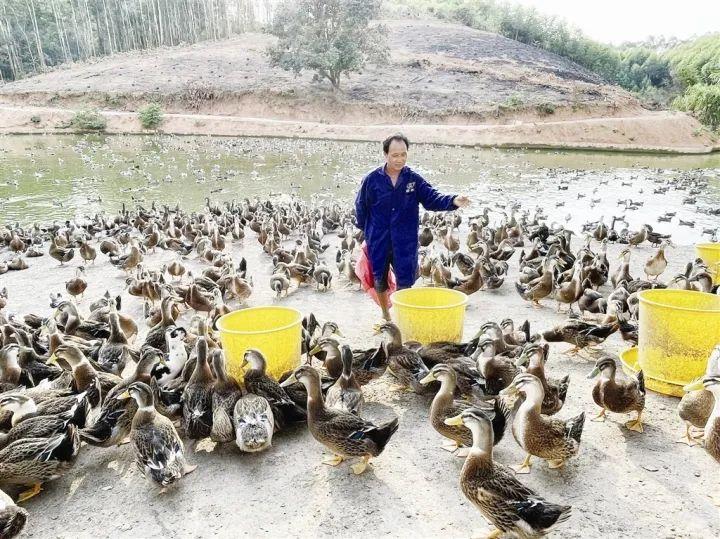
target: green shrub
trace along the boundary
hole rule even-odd
[[[509,96],[502,105],[502,108],[509,110],[517,110],[522,108],[524,102],[521,96],[517,94],[512,94],[514,95]]]
[[[700,84],[695,84],[687,89],[683,95],[675,99],[673,106],[681,110],[692,113],[702,123],[716,129],[720,126],[720,86],[716,85]]]
[[[536,110],[538,114],[543,115],[552,115],[555,111],[555,105],[552,103],[547,102],[536,105]]]
[[[155,129],[163,122],[163,112],[161,106],[155,102],[140,109],[139,113],[139,117],[141,124],[144,129]]]
[[[101,131],[105,129],[107,125],[106,119],[99,112],[91,110],[77,111],[70,121],[70,126],[76,129]]]

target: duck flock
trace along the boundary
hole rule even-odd
[[[363,416],[364,386],[375,379],[391,379],[395,388],[432,396],[428,417],[449,452],[467,458],[460,477],[462,491],[497,531],[521,537],[540,537],[569,518],[571,506],[548,502],[517,478],[531,469],[533,456],[558,469],[580,452],[585,413],[563,418],[563,406],[572,387],[568,376],[553,379],[544,372],[553,342],[572,344],[571,353],[594,361],[592,398],[598,407],[597,422],[611,413],[631,413],[627,428],[642,433],[646,394],[643,374],[625,375],[617,357],[604,351],[600,345],[616,331],[629,343],[638,343],[638,291],[662,287],[718,293],[707,266],[699,259],[688,260],[685,272],[663,279],[672,238],[655,233],[650,226],[620,230],[603,222],[587,223],[573,250],[571,230],[549,221],[540,209],[529,211],[509,204],[501,214],[484,207],[478,211],[422,215],[420,237],[419,285],[450,287],[472,296],[509,286],[533,307],[567,311],[563,323],[535,330],[510,318],[485,321],[468,341],[422,344],[405,340],[394,322],[383,322],[373,327],[382,344],[360,350],[350,347],[342,334],[342,321],[321,320],[309,312],[303,321],[301,366],[276,380],[266,371],[266,358],[260,350],[248,350],[241,360],[245,374],[240,381],[229,375],[216,327],[218,317],[246,306],[256,287],[269,287],[279,302],[302,286],[322,295],[334,287],[359,287],[354,265],[363,240],[350,208],[338,203],[244,199],[219,205],[209,202],[196,213],[153,203],[78,222],[28,227],[9,225],[0,228],[0,248],[14,257],[4,270],[21,270],[31,257],[51,257],[59,266],[74,265],[77,271],[61,291],[50,291],[50,317],[13,309],[13,291],[0,288],[0,537],[14,537],[25,525],[29,515],[19,504],[43,491],[41,486],[71,471],[78,453],[130,443],[139,469],[160,489],[167,489],[196,468],[184,442],[196,447],[235,443],[241,452],[260,452],[271,446],[274,434],[295,423],[306,424],[313,437],[331,452],[325,463],[335,466],[352,457],[354,474],[363,473],[400,427],[397,417],[378,425]],[[684,443],[700,445],[720,464],[720,350],[709,357],[704,387],[687,393],[677,411],[686,425]],[[91,265],[124,276],[126,294],[83,298],[89,279],[85,269]],[[229,247],[258,241],[271,272],[266,282],[260,282],[244,257],[233,257]],[[493,448],[509,430],[528,457],[511,469],[493,459]],[[645,242],[657,248],[645,263],[643,275],[630,275],[630,259]],[[627,245],[618,261],[607,259],[607,245],[614,242]],[[519,266],[517,281],[505,284],[510,263]],[[144,318],[133,317],[127,304],[142,303]],[[154,261],[157,252],[174,253],[161,264]],[[200,272],[189,270],[189,260],[203,265]]]

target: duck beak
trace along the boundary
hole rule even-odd
[[[457,425],[462,425],[463,423],[461,414],[456,415],[456,416],[444,419],[444,424],[452,426]]]
[[[249,362],[246,357],[244,357],[242,362],[240,366],[241,370],[245,370],[246,366],[250,363]]]
[[[315,347],[311,349],[308,353],[309,356],[313,356],[322,350],[320,346],[315,346]]]
[[[280,384],[280,387],[287,387],[297,382],[298,381],[295,375],[295,373],[292,373],[287,379]]]
[[[596,377],[599,373],[600,375],[600,371],[599,367],[595,367],[590,373],[587,377],[587,379],[591,379]]]
[[[381,333],[382,329],[382,325],[380,324],[374,324],[373,327],[373,335],[378,335]]]
[[[683,389],[686,392],[695,391],[700,390],[704,388],[702,380],[702,378],[699,378],[695,380],[684,386]]]
[[[58,366],[57,357],[54,352],[48,359],[46,364]]]
[[[436,380],[435,375],[431,372],[426,375],[426,376],[422,378],[419,382],[422,385],[426,385],[435,380]]]
[[[131,396],[129,392],[127,390],[120,394],[121,395],[116,396],[116,400],[125,400],[130,398]]]
[[[501,396],[512,396],[518,394],[519,392],[518,387],[513,384],[512,384],[507,387],[499,392],[500,397]]]
[[[345,338],[345,336],[338,327],[334,333],[338,336],[344,338]]]

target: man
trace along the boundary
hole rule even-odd
[[[409,145],[408,139],[403,134],[396,134],[383,140],[384,165],[372,171],[364,178],[355,202],[357,227],[364,231],[374,278],[374,285],[385,320],[390,320],[388,305],[388,273],[391,265],[395,274],[399,289],[412,287],[417,277],[418,255],[419,203],[427,210],[438,211],[451,211],[459,207],[469,207],[470,201],[466,196],[444,195],[436,190],[423,178],[406,165]]]

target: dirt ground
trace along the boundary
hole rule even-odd
[[[267,537],[467,537],[489,531],[478,511],[464,499],[457,480],[463,461],[440,449],[441,438],[428,423],[429,397],[400,393],[387,375],[365,387],[368,417],[383,419],[397,413],[401,426],[371,470],[355,477],[345,463],[335,469],[322,464],[323,449],[302,426],[276,436],[270,450],[256,455],[243,454],[233,445],[189,456],[200,467],[163,496],[135,469],[130,445],[108,449],[84,446],[73,469],[64,477],[45,486],[45,492],[26,503],[31,517],[24,536],[45,538],[258,536]],[[573,516],[554,536],[585,538],[629,537],[642,538],[711,537],[720,535],[720,512],[708,495],[720,492],[719,466],[701,449],[673,443],[684,431],[676,412],[677,399],[648,393],[643,435],[622,427],[629,417],[612,414],[607,423],[586,422],[579,455],[562,470],[552,470],[538,461],[524,481],[549,500],[573,505]],[[348,288],[336,274],[331,292],[323,293],[306,286],[285,298],[275,301],[268,285],[271,263],[249,231],[244,245],[229,246],[234,259],[245,255],[256,286],[250,305],[279,303],[337,321],[352,345],[365,347],[375,341],[371,329],[379,311],[364,293]],[[534,332],[544,330],[563,319],[549,302],[542,310],[531,309],[516,293],[512,285],[517,269],[517,254],[512,258],[509,278],[500,290],[472,294],[467,311],[465,337],[471,336],[484,321],[513,317],[518,324],[529,318]],[[73,275],[77,260],[62,269],[48,257],[30,259],[31,269],[1,276],[10,293],[8,312],[50,314],[47,297],[51,291],[64,291],[64,282]],[[553,343],[548,368],[550,376],[572,375],[568,399],[559,417],[569,417],[584,410],[589,416],[597,411],[591,397],[590,361],[561,354],[570,346]],[[123,274],[104,261],[88,267],[89,286],[81,310],[107,289],[114,293],[123,292]],[[495,450],[495,459],[505,464],[518,464],[524,455],[509,432]],[[669,251],[670,264],[663,278],[675,275],[694,254],[688,246]],[[641,265],[653,250],[647,245],[634,251],[632,273],[641,273]],[[141,302],[123,293],[123,310],[140,316]],[[146,266],[153,268],[172,258],[172,253],[160,253],[146,257]],[[625,347],[617,334],[606,342],[606,349],[617,352]],[[610,246],[609,258],[614,262],[620,246]],[[190,260],[189,267],[200,270],[204,265]],[[329,262],[336,251],[331,247],[326,255]]]

